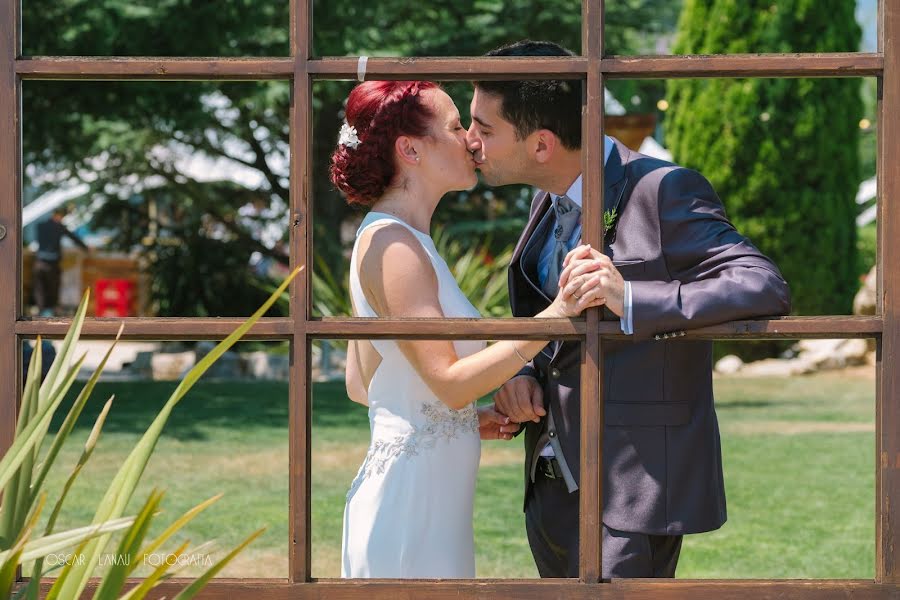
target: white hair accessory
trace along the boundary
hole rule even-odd
[[[357,80],[361,82],[365,80],[368,56],[360,56],[358,60],[357,69]]]
[[[341,126],[338,143],[354,150],[360,143],[355,127],[351,126],[347,123],[345,123]]]

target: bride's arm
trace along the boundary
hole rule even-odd
[[[369,340],[349,340],[348,345],[345,372],[345,380],[348,397],[353,401],[368,407],[368,387],[382,359]],[[352,314],[358,317],[358,310],[351,296]]]
[[[439,299],[437,278],[430,260],[419,242],[411,232],[400,226],[386,226],[365,231],[357,252],[361,258],[359,276],[367,299],[378,314],[385,317],[420,318],[444,318]],[[436,396],[450,408],[460,409],[500,386],[514,375],[546,345],[548,341],[501,341],[461,360],[456,354],[452,342],[448,340],[397,341],[399,348]],[[547,309],[535,316],[541,318],[564,318],[577,315],[586,307],[602,305],[603,301],[593,289],[577,300],[563,292]]]
[[[367,387],[364,383],[362,373],[362,366],[360,362],[360,355],[357,346],[357,340],[350,340],[348,344],[345,373],[346,388],[348,396],[351,400],[368,407]]]

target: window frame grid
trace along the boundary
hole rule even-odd
[[[371,58],[367,79],[411,78],[457,80],[534,77],[583,79],[587,86],[583,110],[586,240],[594,245],[603,241],[598,219],[603,185],[601,164],[604,79],[705,77],[877,77],[879,81],[878,112],[878,306],[875,317],[836,316],[779,318],[732,322],[690,331],[686,337],[697,339],[757,339],[835,337],[875,337],[877,344],[876,381],[876,559],[874,580],[710,580],[694,581],[600,580],[600,548],[602,413],[602,339],[621,337],[617,324],[600,322],[596,308],[579,320],[504,319],[462,320],[312,318],[310,274],[302,272],[291,285],[291,317],[262,319],[246,337],[257,339],[282,339],[291,341],[290,396],[290,507],[289,579],[216,579],[208,587],[203,597],[293,598],[376,597],[456,598],[489,595],[535,598],[551,596],[617,598],[640,594],[657,598],[718,597],[724,594],[751,597],[895,597],[900,591],[900,294],[900,121],[889,116],[900,109],[900,2],[879,0],[877,53],[624,57],[603,55],[603,0],[582,1],[582,56],[556,59],[506,59],[475,57],[425,58]],[[582,495],[580,578],[569,580],[483,580],[428,582],[313,579],[311,571],[310,472],[311,384],[309,374],[311,344],[315,339],[354,338],[532,339],[549,337],[582,340],[582,398],[597,398],[582,408],[582,471],[583,487],[596,493]],[[0,452],[11,444],[21,383],[20,344],[34,336],[63,337],[69,319],[27,319],[22,316],[21,281],[21,81],[54,79],[251,80],[291,79],[291,265],[308,264],[312,254],[311,131],[312,83],[316,80],[355,79],[357,57],[312,57],[312,0],[290,0],[290,58],[21,57],[19,0],[3,0],[0,13],[4,36],[0,44],[0,139],[14,142],[0,144],[0,223],[6,229],[0,261],[0,372],[15,372],[0,383]],[[128,318],[124,339],[223,339],[242,319],[195,318]],[[113,338],[121,320],[88,318],[83,338]],[[173,596],[185,583],[174,578],[157,589]]]

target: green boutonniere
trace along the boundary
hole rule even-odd
[[[604,226],[605,235],[609,236],[613,234],[618,215],[616,209],[606,209],[603,214]]]

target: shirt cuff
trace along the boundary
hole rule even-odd
[[[620,325],[622,332],[628,335],[634,334],[633,323],[632,298],[632,290],[630,281],[624,281],[624,291],[623,314],[620,318]]]
[[[523,376],[528,376],[539,380],[537,369],[533,366],[533,362],[530,362],[525,365],[520,370],[514,377]]]

